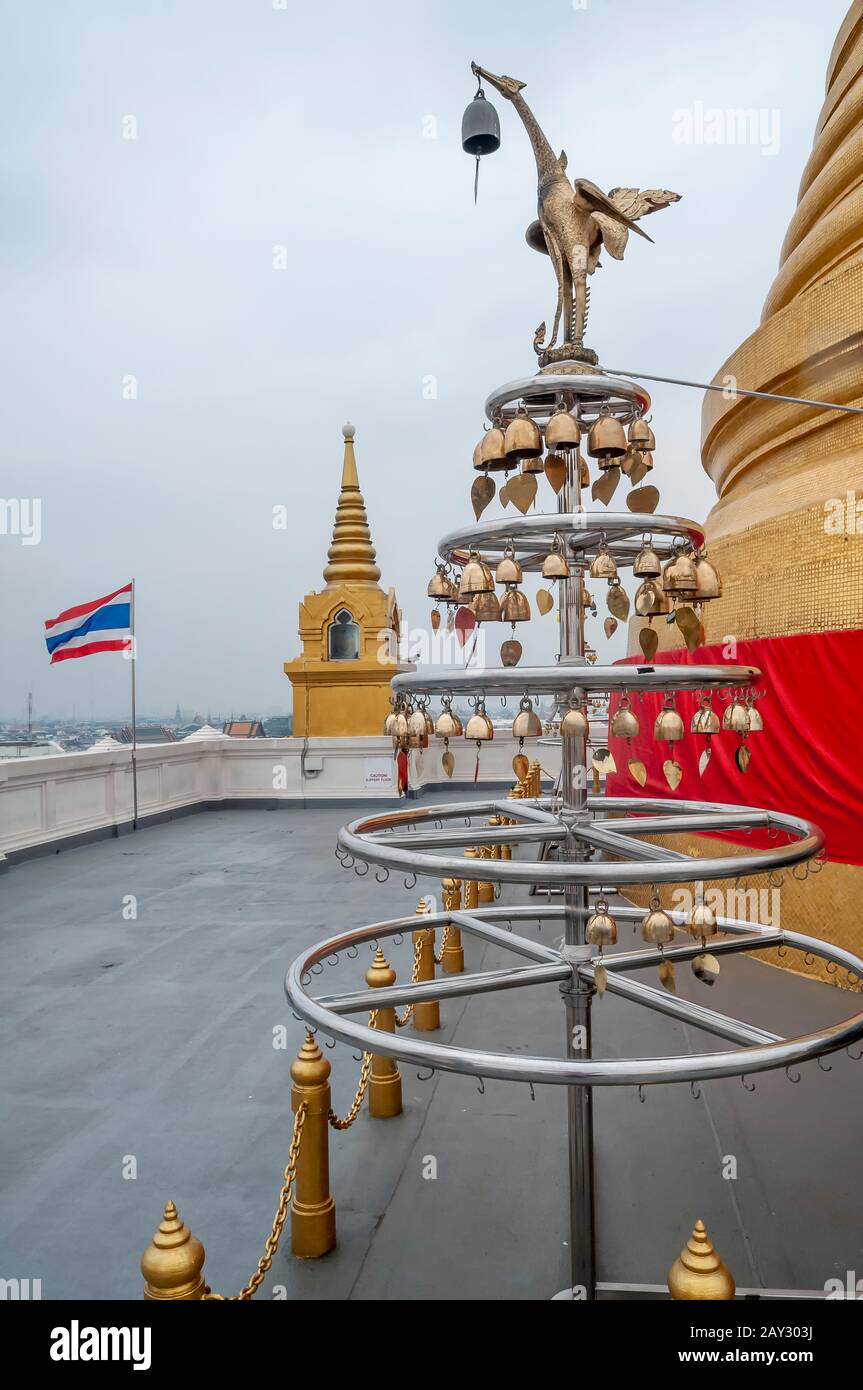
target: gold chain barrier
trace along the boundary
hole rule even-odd
[[[349,1129],[355,1121],[361,1108],[369,1083],[373,1053],[364,1051],[357,1089],[351,1106],[344,1118],[340,1118],[331,1107],[328,1111],[328,1119],[331,1126],[335,1129],[340,1131]],[[369,1027],[376,1028],[377,1016],[377,1011],[372,1011],[369,1016]]]

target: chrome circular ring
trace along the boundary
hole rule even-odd
[[[673,538],[686,539],[697,549],[704,545],[704,530],[694,522],[682,517],[626,512],[575,511],[510,517],[482,522],[449,533],[441,540],[438,551],[444,561],[463,563],[471,549],[479,550],[489,560],[502,556],[510,540],[514,545],[519,564],[529,572],[541,570],[542,562],[550,551],[556,535],[563,536],[571,550],[586,559],[593,558],[603,540],[616,561],[624,566],[632,564],[642,547],[642,537],[650,534],[654,548],[662,560],[671,555]]]
[[[498,695],[540,695],[553,694],[565,697],[575,690],[607,693],[625,690],[632,693],[645,692],[688,691],[748,686],[761,675],[757,668],[734,665],[697,665],[653,664],[603,666],[563,662],[553,667],[465,668],[430,668],[398,675],[391,682],[394,693],[445,695],[473,692],[485,699]]]
[[[634,381],[608,375],[598,369],[594,371],[546,371],[504,384],[490,394],[485,403],[485,414],[490,421],[499,417],[508,423],[523,402],[537,423],[544,425],[561,401],[571,410],[576,406],[579,419],[588,423],[598,415],[601,407],[606,406],[611,413],[627,421],[637,414],[644,414],[650,409],[651,397],[644,387]]]

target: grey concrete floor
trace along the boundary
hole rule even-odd
[[[1,1052],[0,1277],[41,1279],[43,1298],[139,1299],[138,1260],[170,1196],[207,1249],[207,1280],[225,1294],[236,1291],[255,1268],[274,1211],[290,1132],[288,1067],[303,1034],[283,999],[283,970],[301,948],[341,928],[410,912],[424,884],[409,894],[394,879],[384,886],[341,870],[331,851],[346,811],[317,809],[300,812],[245,810],[206,813],[13,867],[0,881]],[[821,1288],[829,1276],[863,1275],[863,1219],[857,1187],[863,1132],[860,1091],[863,1068],[842,1053],[827,1074],[810,1064],[794,1086],[782,1074],[757,1078],[753,1095],[737,1081],[711,1083],[696,1100],[686,1087],[650,1088],[643,1104],[632,1089],[595,1092],[599,1278],[614,1282],[660,1283],[697,1218],[702,1218],[740,1285]],[[338,1207],[339,1249],[319,1262],[299,1263],[281,1250],[261,1295],[334,1299],[545,1299],[568,1282],[565,1092],[490,1081],[482,1097],[470,1078],[440,1074],[425,1084],[403,1068],[405,1114],[388,1122],[361,1116],[350,1132],[332,1135],[332,1184]],[[780,1033],[797,1033],[853,1012],[855,996],[747,960],[727,961],[712,992],[678,969],[679,991]],[[525,1053],[560,1054],[564,1019],[556,986],[487,996],[445,1006],[441,1040]],[[708,1050],[720,1042],[608,996],[595,1007],[595,1050],[610,1055]],[[332,1051],[334,1105],[348,1106],[359,1074],[349,1048]],[[321,992],[358,985],[367,963],[363,953],[322,976]],[[504,952],[467,943],[468,969],[511,963]],[[390,952],[400,978],[409,975],[408,945]],[[287,1027],[288,1051],[272,1046],[279,1024]],[[137,920],[123,919],[128,895],[137,898]],[[437,1178],[422,1176],[433,1156]]]

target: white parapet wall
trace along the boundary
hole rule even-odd
[[[247,802],[280,802],[299,808],[317,802],[391,801],[398,797],[391,740],[376,737],[327,739],[231,739],[193,740],[140,747],[137,754],[139,818],[162,817],[194,809]],[[0,761],[0,858],[113,830],[130,824],[132,813],[131,750],[124,748]],[[440,742],[433,739],[430,747],[409,754],[409,789],[413,793],[446,785],[456,791],[474,783],[476,747],[461,740],[452,745],[456,764],[451,782],[442,771]],[[477,783],[501,786],[514,781],[511,763],[517,745],[509,737],[482,746]],[[526,739],[524,752],[553,778],[560,767],[559,746]]]

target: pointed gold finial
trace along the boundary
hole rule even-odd
[[[327,587],[333,587],[346,582],[377,587],[381,572],[375,561],[376,552],[372,543],[363,495],[360,490],[354,448],[355,427],[349,422],[342,427],[344,442],[344,459],[340,493],[336,513],[331,544],[328,551],[328,563],[323,571]]]
[[[672,1299],[679,1300],[732,1300],[735,1295],[735,1281],[712,1244],[702,1221],[698,1219],[688,1242],[669,1271],[667,1282]]]
[[[144,1300],[171,1300],[190,1301],[203,1299],[206,1291],[203,1273],[205,1253],[203,1245],[192,1234],[189,1228],[180,1218],[174,1203],[169,1200],[165,1206],[161,1223],[141,1258],[140,1267],[145,1281]]]

